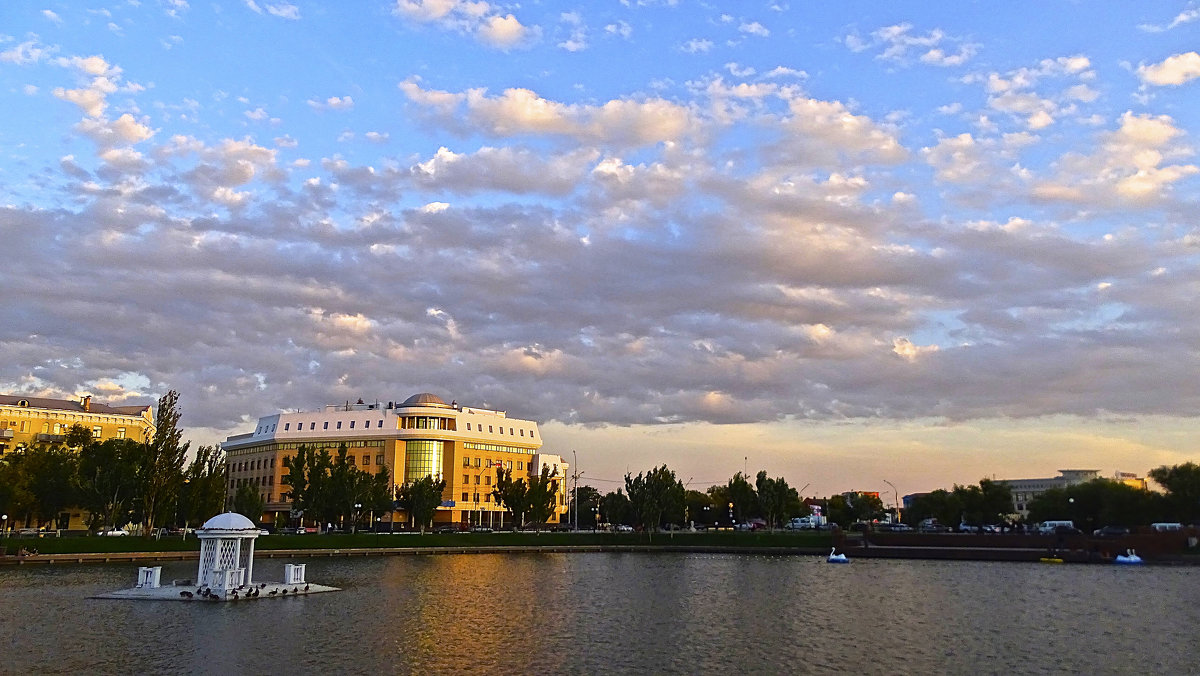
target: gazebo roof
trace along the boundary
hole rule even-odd
[[[259,528],[251,520],[240,514],[233,512],[227,512],[213,517],[204,523],[200,530],[215,531],[243,531],[252,530],[257,535]]]

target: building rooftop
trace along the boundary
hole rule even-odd
[[[83,397],[79,400],[73,400],[33,397],[18,395],[0,395],[0,405],[7,405],[39,409],[63,410],[77,412],[89,412],[94,414],[140,416],[151,409],[151,405],[113,406],[92,401],[90,396]]]

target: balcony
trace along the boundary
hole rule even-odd
[[[0,432],[0,440],[10,440],[14,438],[14,429],[2,429]]]
[[[42,442],[49,442],[49,443],[65,441],[65,435],[57,434],[39,433],[36,437],[37,441]]]

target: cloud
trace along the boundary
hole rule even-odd
[[[713,41],[706,39],[694,38],[686,42],[681,46],[681,50],[691,54],[704,53],[710,51],[714,45]]]
[[[60,16],[56,13],[51,10],[47,9],[42,11],[42,15],[47,19],[53,23],[57,25],[62,25],[62,20]]]
[[[760,37],[769,37],[770,33],[769,29],[768,29],[758,22],[742,22],[738,28],[739,32],[749,35]]]
[[[1179,26],[1193,22],[1200,19],[1200,9],[1191,8],[1182,11],[1173,18],[1172,21],[1165,25],[1143,24],[1139,25],[1139,29],[1144,31],[1153,33],[1162,32],[1173,29]]]
[[[340,97],[334,96],[324,100],[314,99],[309,99],[307,102],[309,106],[315,110],[326,110],[345,111],[353,108],[354,102],[351,96]]]
[[[463,117],[475,128],[489,134],[504,137],[526,134],[543,134],[568,136],[587,142],[599,142],[617,145],[641,145],[679,139],[688,132],[692,122],[692,113],[686,108],[661,99],[632,100],[616,99],[599,105],[567,104],[546,99],[527,89],[509,89],[493,97],[483,90],[469,90],[460,94],[423,89],[417,80],[407,80],[399,86],[412,103],[426,106],[441,118],[463,108]]]
[[[1195,152],[1177,141],[1183,134],[1170,116],[1126,113],[1120,117],[1120,128],[1102,135],[1100,147],[1092,154],[1067,153],[1058,160],[1054,177],[1038,181],[1033,190],[1033,195],[1041,199],[1086,204],[1105,205],[1156,204],[1166,199],[1174,185],[1186,177],[1200,173],[1200,168],[1193,164],[1167,164],[1171,159],[1189,157]]]
[[[1137,75],[1144,83],[1159,86],[1165,86],[1169,85],[1178,86],[1200,77],[1200,53],[1194,51],[1171,56],[1158,64],[1138,66]]]
[[[909,63],[914,53],[918,54],[918,60],[923,63],[943,67],[962,66],[977,53],[980,45],[967,42],[961,38],[947,36],[941,29],[933,29],[923,35],[913,33],[913,26],[908,22],[880,28],[872,32],[869,39],[864,39],[856,33],[847,34],[842,41],[852,52],[860,52],[875,48],[881,50],[875,58],[904,65]],[[949,52],[946,45],[955,45]]]
[[[473,0],[396,0],[393,14],[417,23],[436,25],[445,29],[472,35],[484,45],[505,50],[534,41],[540,36],[540,28],[526,26],[513,14],[501,14],[486,2]]]

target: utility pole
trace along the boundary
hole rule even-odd
[[[579,507],[578,484],[578,479],[580,475],[577,464],[577,453],[573,448],[572,452],[573,458],[573,466],[574,488],[573,494],[574,504],[572,509],[572,513],[574,524],[574,531],[578,531],[578,513]]]

